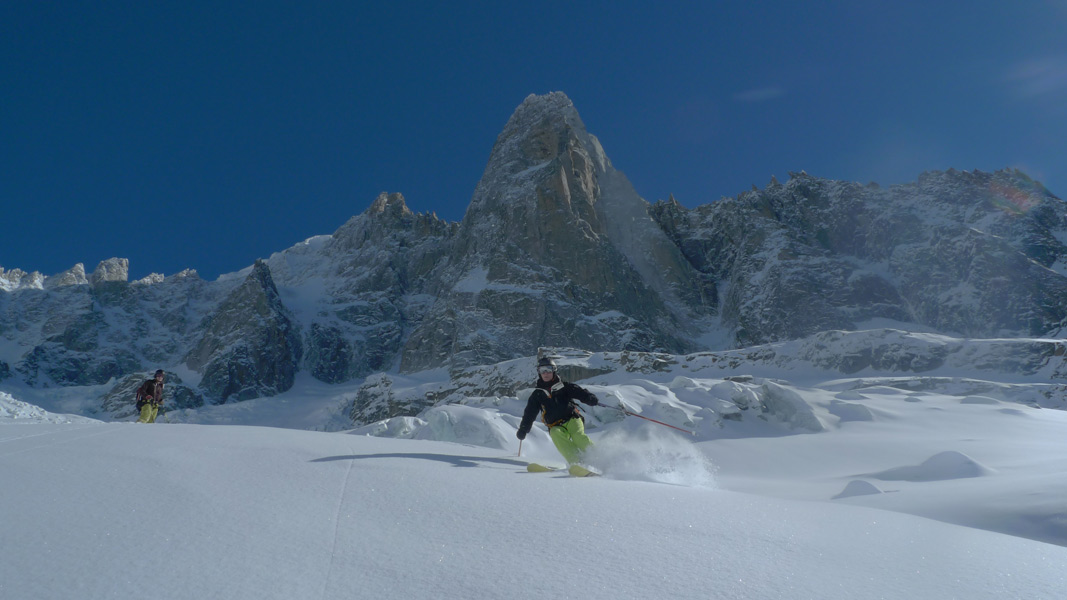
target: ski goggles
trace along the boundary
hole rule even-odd
[[[552,373],[556,372],[554,367],[546,366],[542,366],[537,369],[539,374]]]

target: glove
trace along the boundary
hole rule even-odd
[[[516,438],[523,441],[527,434],[527,432],[520,429],[516,431]]]
[[[593,406],[597,406],[599,403],[599,401],[595,394],[590,394],[590,397],[586,404]]]

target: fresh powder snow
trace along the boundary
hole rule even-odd
[[[347,432],[316,432],[265,426],[108,423],[51,413],[0,392],[0,597],[13,599],[124,598],[180,599],[407,598],[618,598],[1019,599],[1061,598],[1067,586],[1067,413],[946,390],[922,392],[883,387],[844,390],[840,383],[811,388],[778,380],[775,394],[792,399],[821,430],[786,429],[781,423],[724,419],[718,433],[688,436],[603,406],[586,416],[595,447],[587,461],[604,476],[574,479],[563,472],[526,473],[527,461],[564,466],[540,424],[520,447],[514,435],[519,399],[478,406],[447,405]],[[699,391],[749,393],[737,382],[694,378],[662,382],[626,380],[619,373],[588,385],[604,402],[677,425],[695,424]],[[279,402],[277,415],[288,415],[293,396]],[[257,407],[269,415],[268,398]]]

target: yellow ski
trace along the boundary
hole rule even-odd
[[[571,476],[577,477],[581,477],[598,476],[599,474],[583,467],[578,465],[569,465],[568,471]]]

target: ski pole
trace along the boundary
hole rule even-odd
[[[653,419],[644,416],[627,410],[625,408],[619,407],[608,406],[608,408],[612,408],[620,411],[627,415],[636,417],[674,429],[695,436],[695,432],[675,426]]]
[[[518,457],[521,457],[521,453],[523,440],[520,439],[520,441],[518,453]]]

